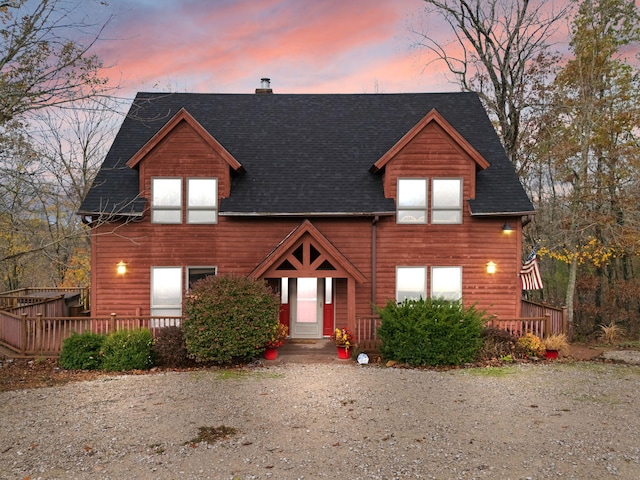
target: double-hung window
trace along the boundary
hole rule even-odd
[[[427,179],[423,178],[399,178],[397,184],[397,223],[418,224],[426,223],[427,215]]]
[[[178,224],[182,222],[182,178],[152,178],[152,187],[151,218],[152,223]]]
[[[462,296],[462,267],[431,267],[431,298],[443,298],[447,300],[459,300]]]
[[[182,267],[153,267],[151,270],[151,316],[182,316]]]
[[[462,223],[462,179],[440,178],[434,178],[432,181],[432,187],[431,222],[434,224],[457,224]]]
[[[188,178],[188,185],[187,223],[194,224],[206,224],[217,223],[218,208],[217,203],[218,196],[217,178]]]
[[[397,267],[396,274],[396,298],[397,302],[402,302],[405,300],[417,300],[426,298],[426,267]]]

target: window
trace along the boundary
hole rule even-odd
[[[179,178],[152,178],[152,194],[151,217],[152,223],[158,223],[177,224],[182,222],[181,212],[182,198],[182,180]]]
[[[434,224],[457,224],[462,223],[462,179],[432,179],[432,217],[431,222]]]
[[[204,224],[217,223],[217,200],[218,196],[217,189],[217,178],[190,178],[188,182],[187,222],[191,224]]]
[[[434,298],[438,297],[450,300],[459,300],[462,296],[462,267],[432,267],[431,290],[431,297]]]
[[[427,179],[398,179],[397,192],[397,223],[426,223],[427,201]]]
[[[181,267],[152,267],[151,276],[151,316],[182,316],[182,271]]]
[[[396,276],[396,298],[397,302],[402,302],[406,299],[413,300],[418,300],[421,298],[426,298],[426,267],[397,267]]]
[[[198,281],[207,277],[216,275],[217,271],[216,267],[188,267],[187,275],[188,281],[188,288],[192,289],[194,284]]]

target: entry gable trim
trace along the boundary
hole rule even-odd
[[[200,123],[183,107],[139,150],[127,161],[127,166],[134,169],[143,159],[147,155],[173,130],[182,122],[186,122],[207,144],[227,162],[232,169],[239,173],[244,172],[244,168]]]
[[[377,173],[381,170],[407,145],[428,125],[433,121],[442,128],[476,163],[482,170],[487,168],[491,165],[444,117],[434,108],[424,117],[410,130],[390,149],[377,161],[373,164],[369,171],[373,173]]]
[[[273,251],[268,254],[264,259],[249,275],[250,278],[255,279],[261,278],[270,270],[275,268],[277,264],[286,260],[291,249],[303,241],[305,236],[310,236],[319,249],[349,275],[359,283],[362,283],[367,279],[309,220],[306,220],[297,227],[284,238]]]

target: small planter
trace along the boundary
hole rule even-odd
[[[277,358],[278,353],[278,349],[276,348],[267,347],[264,353],[264,358],[267,360],[276,360]]]
[[[348,348],[344,346],[337,346],[337,354],[339,359],[350,359],[350,353]]]
[[[557,359],[558,357],[558,350],[555,350],[549,349],[545,351],[545,358],[550,359]]]

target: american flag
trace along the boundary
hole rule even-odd
[[[539,290],[543,288],[542,280],[539,267],[535,248],[531,254],[524,263],[521,269],[520,273],[522,288],[524,290]]]

